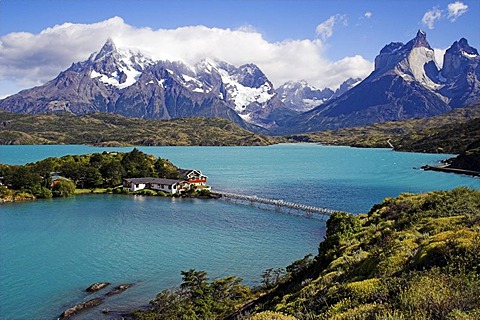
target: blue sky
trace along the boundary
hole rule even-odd
[[[73,62],[86,59],[91,52],[99,49],[106,38],[111,37],[120,46],[140,47],[156,58],[187,61],[191,63],[210,54],[236,65],[248,62],[257,63],[277,87],[287,80],[305,79],[317,87],[335,87],[348,77],[365,76],[372,71],[374,59],[383,46],[393,41],[407,42],[414,37],[418,29],[426,30],[429,44],[440,52],[462,37],[467,38],[472,46],[480,50],[480,0],[451,1],[384,1],[348,0],[326,1],[310,0],[290,1],[286,0],[206,1],[102,0],[0,0],[0,98],[21,89],[40,84],[54,77]],[[191,53],[197,49],[197,56]],[[198,42],[204,39],[205,45]]]

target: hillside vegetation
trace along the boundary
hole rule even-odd
[[[187,146],[191,145],[206,146],[255,145],[268,145],[283,141],[283,139],[270,137],[252,133],[225,119],[196,117],[167,120],[150,120],[135,118],[128,118],[117,115],[100,113],[81,116],[76,116],[69,114],[41,114],[29,115],[0,112],[0,144],[88,144],[104,146],[144,145],[151,146]]]
[[[373,207],[368,214],[356,216],[340,212],[333,214],[327,222],[326,238],[319,245],[318,255],[313,259],[307,256],[286,268],[287,272],[271,281],[263,281],[264,286],[255,293],[240,285],[239,280],[231,276],[208,283],[205,273],[193,270],[182,272],[184,281],[178,289],[162,291],[152,302],[148,311],[136,313],[136,319],[339,319],[347,320],[352,319],[480,319],[480,191],[459,188],[451,191],[438,191],[425,194],[403,194],[396,198],[388,198]],[[237,306],[237,311],[225,316]],[[255,300],[245,303],[256,296]]]
[[[403,151],[437,153],[450,153],[457,154],[463,152],[469,144],[480,139],[480,106],[457,109],[449,113],[430,118],[414,119],[384,122],[368,126],[348,128],[290,137],[298,140],[321,143],[331,145],[344,145],[360,147],[390,147],[389,140],[396,151]]]
[[[327,235],[319,247],[319,253],[309,270],[296,280],[286,283],[268,296],[267,308],[292,314],[301,319],[477,319],[480,315],[480,270],[478,262],[480,258],[480,192],[461,188],[451,191],[440,191],[417,195],[404,194],[395,199],[387,198],[380,204],[374,206],[367,215],[352,216],[338,212],[327,221]]]

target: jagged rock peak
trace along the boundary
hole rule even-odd
[[[453,53],[461,53],[468,57],[478,56],[478,50],[474,48],[469,45],[467,39],[463,38],[462,37],[459,41],[455,41],[452,45],[448,50]]]
[[[465,38],[461,38],[459,41],[455,41],[450,48],[447,49],[444,56],[443,66],[442,70],[441,75],[446,79],[454,78],[460,76],[465,79],[467,70],[474,70],[477,68],[480,58],[477,49],[470,46]]]
[[[101,58],[106,55],[117,51],[117,48],[115,44],[111,38],[109,37],[105,43],[102,47],[98,54],[96,55],[95,60],[99,60]]]
[[[385,54],[394,53],[400,50],[404,45],[402,42],[391,42],[391,43],[385,46],[381,49],[380,54]]]
[[[431,49],[432,49],[429,44],[426,38],[426,33],[422,30],[419,29],[417,33],[415,38],[411,41],[413,41],[413,48],[418,47],[425,47]]]
[[[396,66],[401,61],[406,58],[413,52],[415,48],[426,48],[429,53],[433,58],[433,50],[426,39],[426,33],[422,30],[418,30],[416,37],[409,41],[408,43],[404,44],[401,42],[392,42],[384,47],[380,52],[380,53],[375,59],[375,70],[392,68]]]

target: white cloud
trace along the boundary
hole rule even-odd
[[[427,11],[424,15],[422,19],[422,23],[427,26],[428,26],[429,29],[434,29],[434,25],[435,21],[441,19],[442,17],[442,11],[436,7],[435,7],[430,10]]]
[[[368,11],[366,13],[365,11],[364,17],[368,19],[372,17],[373,13],[372,15],[372,12]]]
[[[448,4],[448,19],[453,22],[454,21],[459,17],[468,11],[468,6],[463,3],[459,1],[456,1],[456,2]]]
[[[347,18],[345,15],[341,15],[337,14],[337,15],[329,17],[328,19],[317,26],[316,29],[317,36],[318,36],[324,41],[333,35],[333,29],[335,25],[336,24],[342,21],[345,26],[347,23]]]
[[[467,12],[468,6],[462,2],[458,1],[447,4],[447,13],[448,11],[447,17],[452,23],[459,17]],[[436,7],[431,8],[433,9],[427,11],[424,15],[422,19],[422,23],[430,29],[434,29],[434,25],[436,21],[441,19],[445,17],[444,11]]]
[[[159,60],[179,60],[192,65],[205,57],[215,57],[226,61],[237,66],[251,62],[257,64],[277,87],[287,81],[306,79],[310,84],[320,88],[337,86],[349,77],[366,77],[373,69],[373,64],[360,56],[347,57],[338,61],[331,61],[323,56],[324,48],[323,43],[320,39],[310,40],[288,40],[280,42],[268,42],[254,28],[244,27],[238,30],[211,28],[203,26],[193,26],[171,29],[135,28],[125,23],[122,18],[116,17],[92,24],[77,24],[67,23],[46,29],[39,34],[23,33],[10,33],[0,38],[0,96],[15,93],[19,90],[42,84],[52,79],[75,62],[86,60],[92,52],[99,50],[110,36],[118,47],[134,47]],[[341,15],[333,20],[346,22]]]

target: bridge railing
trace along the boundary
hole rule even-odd
[[[245,195],[227,192],[219,191],[215,191],[215,194],[228,199],[232,199],[250,202],[251,204],[256,203],[264,204],[273,206],[277,208],[287,208],[305,212],[311,214],[315,213],[329,216],[339,210],[335,210],[313,206],[311,206],[293,202],[289,202],[279,199],[273,199],[261,197],[254,195]]]

